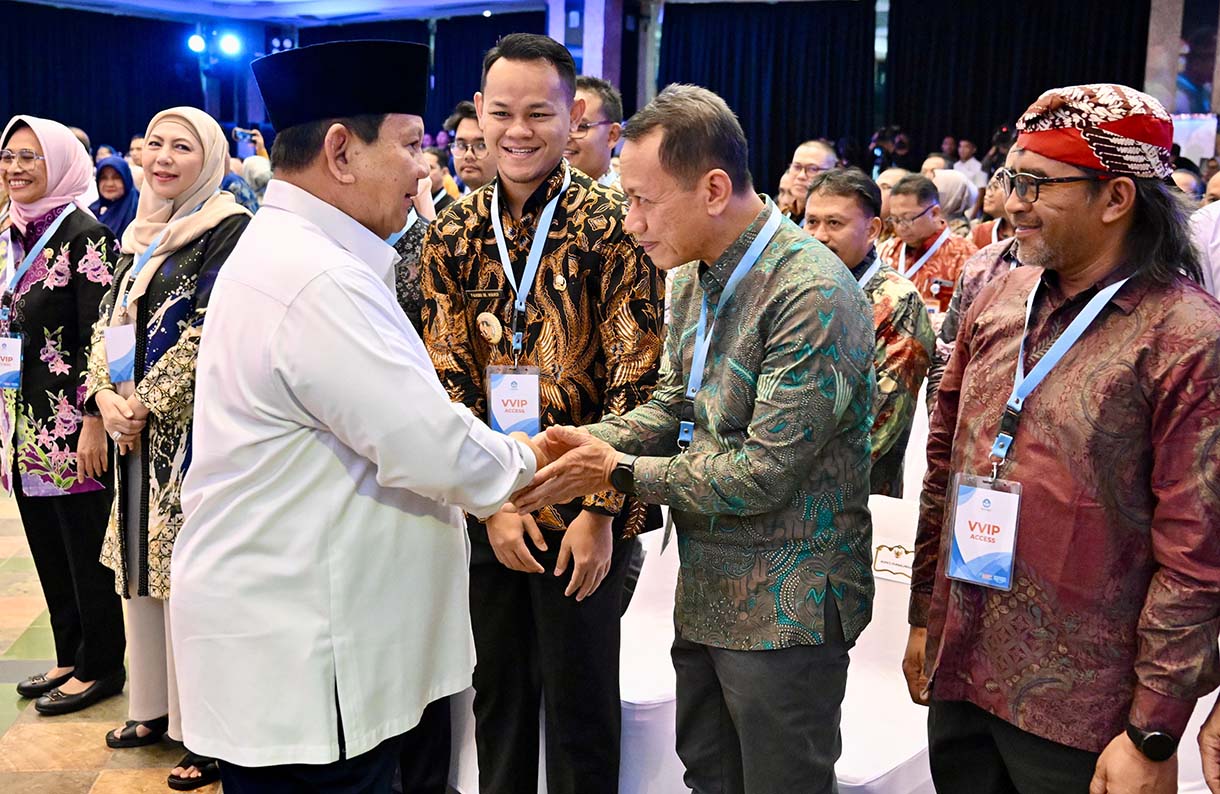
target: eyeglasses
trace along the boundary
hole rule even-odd
[[[921,212],[915,216],[910,218],[906,218],[891,216],[887,219],[895,228],[905,228],[914,224],[917,220],[925,215],[938,205],[935,201]]]
[[[804,165],[794,162],[788,166],[789,173],[795,175],[803,172],[806,176],[812,177],[821,172],[831,170],[831,167],[824,167],[814,164],[808,164]]]
[[[462,157],[469,153],[478,161],[486,157],[489,151],[485,141],[480,139],[472,144],[459,140],[450,144],[450,151],[457,157]]]
[[[46,160],[46,156],[40,155],[29,149],[23,149],[16,152],[6,149],[0,151],[0,164],[7,166],[11,165],[16,159],[22,166],[29,167],[33,165],[36,161]]]
[[[1033,203],[1038,200],[1041,186],[1051,184],[1060,184],[1080,182],[1102,182],[1111,179],[1110,175],[1097,175],[1062,177],[1042,177],[1027,173],[1017,173],[1007,168],[1001,168],[996,172],[995,179],[998,187],[1006,197],[1015,192],[1019,200],[1028,203]]]
[[[610,125],[617,123],[609,120],[604,120],[593,122],[582,122],[576,126],[576,128],[569,132],[570,139],[579,140],[585,138],[593,128],[601,126]]]

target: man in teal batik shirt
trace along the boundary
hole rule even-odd
[[[541,471],[528,492],[513,501],[522,511],[612,486],[650,503],[669,504],[677,530],[681,563],[676,602],[677,746],[687,770],[686,783],[697,793],[835,792],[834,764],[840,752],[839,721],[850,648],[870,619],[873,588],[870,566],[871,524],[867,508],[874,377],[872,311],[852,274],[831,252],[778,213],[774,204],[754,193],[747,165],[747,145],[737,118],[716,94],[691,86],[671,86],[632,119],[622,157],[622,185],[630,200],[626,226],[660,269],[676,269],[662,380],[648,403],[583,429],[550,428],[543,443],[565,458]],[[705,299],[709,340],[705,367],[693,365]],[[686,421],[691,434],[684,452],[678,442]],[[702,374],[702,385],[688,401],[688,386]]]

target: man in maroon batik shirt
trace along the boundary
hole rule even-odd
[[[1173,123],[1156,99],[1120,85],[1085,85],[1046,92],[1021,118],[1014,159],[1001,177],[1022,266],[996,277],[966,311],[940,388],[930,431],[910,607],[911,636],[903,666],[914,700],[929,704],[930,761],[938,793],[1107,794],[1176,792],[1176,748],[1197,700],[1220,682],[1216,627],[1220,624],[1220,305],[1196,283],[1201,275],[1181,200],[1162,181],[1169,173]],[[1009,591],[946,578],[953,524],[951,482],[956,473],[1020,483],[1022,490]],[[1012,447],[992,458],[1023,349],[1027,374],[1099,293],[1121,282],[1112,298],[1098,297],[1099,313],[1048,374],[1004,424]]]

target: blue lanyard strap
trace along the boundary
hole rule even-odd
[[[168,232],[168,228],[162,232],[144,252],[136,256],[134,262],[125,279],[127,288],[123,290],[121,308],[125,312],[128,306],[130,289],[144,268],[154,255],[158,247]]]
[[[1077,342],[1123,285],[1128,281],[1129,276],[1099,291],[1055,341],[1052,346],[1029,373],[1025,374],[1025,350],[1034,304],[1040,283],[1031,290],[1026,302],[1026,316],[1014,381],[1014,387],[1001,420],[1000,428],[990,453],[994,470],[1005,461],[1013,443],[1025,401]]]
[[[715,325],[725,306],[734,293],[738,284],[753,267],[765,248],[771,241],[783,221],[783,216],[778,207],[772,204],[770,214],[765,224],[740,260],[724,286],[715,311],[709,324],[709,307],[706,292],[703,297],[697,329],[690,376],[685,394],[688,412],[703,383],[707,359],[714,333]],[[687,413],[679,425],[678,445],[683,448],[689,445],[693,437],[694,426],[693,413]]]
[[[26,254],[20,266],[11,276],[7,285],[7,293],[14,294],[22,279],[42,252],[51,238],[55,234],[66,219],[75,209],[75,205],[69,204],[50,226],[49,226]]]
[[[523,333],[517,329],[519,316],[525,312],[527,300],[539,268],[552,220],[559,202],[566,193],[571,183],[571,170],[564,165],[565,173],[561,189],[547,204],[539,217],[522,277],[522,283],[518,285],[513,271],[512,260],[508,252],[500,216],[498,181],[493,190],[491,204],[492,223],[501,262],[506,277],[516,293],[512,326],[512,343],[514,354],[514,363],[523,350]]]

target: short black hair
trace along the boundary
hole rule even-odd
[[[576,69],[574,60],[570,52],[564,46],[548,36],[528,33],[513,33],[503,37],[485,55],[480,86],[481,91],[485,88],[487,76],[490,69],[496,62],[502,59],[513,61],[546,61],[553,66],[567,89],[568,95],[574,98],[576,86]]]
[[[915,196],[920,205],[931,203],[939,203],[939,193],[934,182],[920,174],[910,174],[897,182],[891,190],[891,198],[896,195],[908,195]]]
[[[840,197],[855,198],[867,218],[878,217],[881,212],[882,197],[880,187],[859,168],[835,168],[817,174],[811,181],[808,191],[808,198],[817,193]]]
[[[603,79],[591,76],[583,75],[576,78],[576,89],[595,94],[601,99],[603,112],[609,122],[621,123],[623,119],[623,106],[621,94],[611,83]]]
[[[638,141],[656,130],[663,134],[659,147],[659,158],[662,167],[679,181],[685,189],[689,189],[708,172],[714,169],[723,170],[731,180],[734,194],[739,194],[753,190],[748,164],[748,142],[737,117],[721,97],[708,89],[691,85],[671,84],[631,118],[624,131],[625,140]]]
[[[431,154],[437,158],[442,168],[447,168],[448,164],[449,154],[444,148],[438,147],[428,147],[423,150],[423,153],[427,154]]]
[[[349,117],[319,120],[295,125],[277,133],[270,154],[270,158],[273,170],[285,172],[299,171],[308,167],[321,152],[327,131],[332,124],[340,123],[365,143],[373,143],[378,139],[381,127],[387,114],[362,114]]]
[[[459,101],[450,116],[447,118],[442,129],[450,134],[454,134],[459,124],[464,120],[471,120],[478,121],[477,109],[473,102],[469,100]]]

